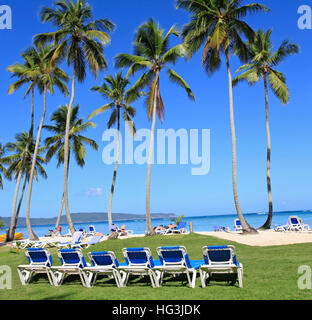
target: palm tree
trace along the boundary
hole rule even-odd
[[[237,185],[237,167],[236,138],[234,116],[232,77],[230,67],[230,58],[233,53],[243,62],[247,62],[247,49],[241,37],[243,34],[249,41],[253,38],[255,33],[247,23],[241,19],[252,13],[267,11],[270,10],[263,5],[255,3],[241,6],[241,0],[177,0],[177,8],[185,9],[191,13],[191,21],[184,27],[183,34],[184,40],[187,45],[190,57],[204,45],[204,49],[202,59],[202,64],[208,75],[212,75],[221,65],[221,53],[225,53],[229,90],[230,122],[231,127],[232,147],[232,177],[234,200],[238,216],[241,222],[244,233],[256,233],[257,231],[248,224],[242,212],[238,198]]]
[[[37,85],[38,75],[36,69],[37,67],[33,59],[30,48],[21,54],[24,60],[24,64],[17,63],[8,67],[7,70],[8,72],[12,73],[12,78],[18,78],[18,80],[11,84],[7,93],[11,94],[15,93],[18,89],[24,85],[27,85],[27,89],[24,98],[26,98],[31,92],[31,117],[29,133],[29,140],[26,146],[26,151],[27,151],[31,142],[33,137],[34,125],[34,90]],[[12,210],[11,219],[11,225],[13,225],[15,220],[17,201],[20,185],[22,178],[22,171],[20,171],[16,181],[15,193],[14,194]],[[13,239],[7,238],[7,241],[12,241]],[[27,152],[24,153],[27,154]],[[9,234],[12,235],[12,233]]]
[[[139,90],[131,88],[127,90],[126,89],[130,82],[126,79],[122,77],[122,73],[121,72],[113,76],[109,75],[104,78],[104,82],[102,86],[95,86],[90,90],[102,94],[104,98],[110,101],[109,103],[94,111],[89,117],[90,119],[97,115],[107,111],[112,110],[108,123],[108,128],[110,128],[117,123],[117,151],[114,172],[109,201],[108,212],[108,221],[109,225],[112,225],[112,201],[115,188],[119,158],[120,146],[119,136],[120,130],[120,124],[121,112],[123,112],[123,120],[127,123],[132,134],[135,134],[136,129],[133,121],[136,111],[130,104],[138,99],[144,93],[139,92]]]
[[[85,160],[86,152],[85,145],[91,146],[94,150],[98,150],[98,144],[93,140],[81,135],[85,131],[90,128],[94,128],[96,126],[92,121],[84,122],[83,118],[78,118],[79,108],[79,104],[72,109],[70,121],[69,142],[69,161],[70,163],[70,158],[71,150],[74,154],[76,162],[82,168],[85,164]],[[45,139],[45,143],[48,149],[46,157],[48,161],[54,156],[56,155],[58,160],[57,165],[58,167],[64,163],[64,146],[65,144],[64,139],[65,135],[68,106],[65,105],[58,108],[52,115],[50,120],[55,123],[52,125],[46,125],[42,127],[55,135]],[[63,193],[59,214],[56,223],[56,228],[59,226],[64,203],[64,195]],[[68,171],[69,169],[69,164],[68,162]]]
[[[39,45],[38,47],[30,49],[30,54],[36,66],[36,72],[38,76],[37,84],[40,92],[43,93],[43,111],[37,134],[36,142],[35,147],[29,179],[29,183],[27,199],[26,216],[26,222],[27,226],[28,234],[31,240],[38,239],[38,238],[31,228],[30,219],[30,207],[33,181],[35,169],[36,162],[39,146],[43,124],[45,119],[46,109],[46,102],[47,92],[54,95],[54,87],[58,88],[63,95],[68,96],[68,91],[65,81],[66,83],[69,79],[68,75],[61,69],[57,66],[58,60],[51,58],[54,56],[55,50],[50,46]]]
[[[4,163],[9,164],[7,171],[10,176],[14,176],[16,181],[20,176],[24,177],[24,181],[20,197],[16,211],[11,221],[7,236],[7,242],[13,240],[17,223],[27,183],[29,180],[31,170],[32,162],[34,156],[35,146],[35,142],[33,138],[29,145],[29,136],[30,134],[26,132],[23,132],[16,135],[16,142],[7,144],[7,148],[14,154],[12,154],[2,159]],[[39,147],[36,159],[36,163],[34,173],[34,178],[38,181],[39,175],[46,179],[47,179],[47,175],[45,170],[42,165],[47,163],[46,159],[40,156],[45,151],[45,147]]]
[[[0,141],[0,189],[3,190],[3,179],[2,175],[6,178],[10,179],[10,176],[7,170],[4,165],[5,165],[4,157],[7,151],[8,147],[8,145],[3,145]]]
[[[192,91],[184,79],[167,65],[174,64],[180,58],[185,56],[186,52],[184,44],[179,44],[169,49],[169,40],[171,35],[180,36],[175,26],[171,27],[167,34],[151,19],[140,26],[136,34],[134,46],[134,55],[124,54],[119,54],[116,58],[116,67],[130,67],[127,77],[140,70],[146,70],[133,87],[139,90],[147,86],[150,87],[146,102],[148,118],[152,123],[148,163],[146,193],[146,234],[151,236],[154,232],[152,227],[150,211],[150,199],[151,169],[153,156],[154,142],[154,136],[156,121],[156,112],[160,121],[163,121],[164,115],[164,106],[160,91],[160,83],[159,79],[161,71],[166,68],[169,79],[184,88],[190,98],[195,99]]]
[[[267,142],[267,187],[269,206],[268,218],[261,228],[264,229],[270,229],[273,215],[273,206],[271,186],[271,142],[269,120],[268,84],[272,91],[282,104],[287,104],[289,100],[289,93],[284,74],[276,70],[276,67],[287,58],[291,55],[298,53],[299,49],[297,45],[288,41],[288,40],[283,41],[279,48],[274,53],[271,39],[272,29],[270,29],[266,32],[260,30],[257,32],[255,38],[247,44],[248,48],[250,62],[240,67],[237,72],[243,71],[243,73],[236,77],[233,81],[234,86],[241,81],[247,81],[251,86],[262,79],[264,80],[265,98],[266,126]]]
[[[97,80],[98,71],[108,68],[103,52],[103,46],[107,45],[110,41],[110,37],[107,32],[111,32],[114,26],[112,22],[106,19],[93,20],[92,10],[89,4],[84,0],[76,0],[76,2],[69,0],[60,0],[55,2],[56,9],[45,7],[41,10],[41,18],[43,22],[51,22],[58,30],[54,32],[40,34],[35,37],[35,43],[44,43],[52,41],[55,47],[55,53],[52,59],[57,59],[60,57],[67,57],[67,62],[68,66],[73,66],[72,86],[67,118],[65,134],[64,157],[64,199],[67,219],[70,231],[73,233],[75,229],[71,219],[68,200],[68,183],[67,174],[68,170],[69,148],[70,115],[74,104],[76,77],[79,82],[83,82],[86,76],[86,64]]]

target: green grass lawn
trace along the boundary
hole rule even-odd
[[[12,268],[13,282],[11,290],[0,290],[0,299],[19,299],[23,300],[28,299],[38,300],[45,299],[70,299],[93,300],[101,299],[116,300],[210,300],[214,299],[223,300],[248,300],[252,299],[261,300],[280,300],[312,299],[312,290],[300,290],[297,285],[298,277],[298,266],[303,265],[312,266],[312,244],[303,244],[273,247],[252,247],[222,240],[212,237],[192,234],[188,235],[161,236],[105,241],[84,251],[88,263],[86,251],[98,251],[109,250],[114,251],[119,261],[123,261],[121,250],[124,247],[147,247],[151,248],[154,258],[158,257],[155,250],[157,246],[184,245],[187,249],[191,259],[198,260],[202,259],[202,246],[207,245],[217,245],[234,244],[236,248],[238,259],[244,266],[244,287],[230,286],[225,283],[211,282],[204,290],[200,285],[200,280],[198,275],[196,289],[191,289],[186,282],[186,276],[172,280],[165,281],[163,287],[153,289],[148,281],[138,278],[131,279],[126,288],[117,288],[113,280],[105,278],[99,278],[96,286],[90,289],[82,287],[78,277],[72,276],[65,281],[61,287],[51,287],[45,275],[37,275],[29,286],[21,286],[16,269],[17,265],[28,263],[23,251],[13,254],[8,247],[0,247],[0,265],[7,265]],[[60,264],[56,254],[56,248],[49,249],[52,254],[54,264]]]

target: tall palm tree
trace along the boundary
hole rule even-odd
[[[109,201],[108,212],[108,221],[109,225],[112,225],[112,203],[117,173],[119,159],[120,147],[119,135],[120,131],[120,125],[121,111],[123,114],[123,120],[127,123],[132,134],[135,134],[136,129],[133,121],[136,111],[130,104],[131,104],[144,94],[137,89],[131,88],[127,90],[127,86],[131,83],[123,77],[121,72],[114,76],[110,75],[105,77],[102,87],[95,86],[90,90],[100,93],[106,99],[110,101],[108,104],[106,104],[93,112],[89,117],[90,119],[97,115],[110,110],[112,111],[108,122],[108,128],[110,128],[117,123],[117,151],[114,172]]]
[[[69,148],[68,171],[69,169],[71,151],[73,152],[77,164],[82,168],[85,164],[85,160],[86,152],[85,145],[91,146],[94,150],[98,150],[98,146],[95,141],[82,135],[83,132],[90,128],[94,128],[95,124],[89,121],[85,123],[83,118],[78,118],[79,108],[79,104],[72,109],[70,121],[69,140]],[[64,148],[65,144],[64,139],[65,135],[68,106],[65,105],[58,108],[52,115],[50,120],[54,125],[46,125],[42,127],[55,135],[45,139],[45,143],[48,149],[46,157],[48,161],[55,155],[57,158],[57,167],[64,163]],[[59,212],[55,228],[59,226],[64,204],[64,194],[63,194]]]
[[[55,49],[55,53],[52,59],[57,59],[60,57],[66,57],[68,66],[72,66],[73,70],[71,96],[68,110],[65,134],[64,159],[64,199],[67,219],[70,231],[73,233],[75,229],[71,219],[68,198],[68,181],[67,177],[69,153],[69,143],[70,115],[72,111],[74,103],[76,79],[80,82],[84,82],[86,75],[86,67],[88,66],[90,71],[94,74],[96,79],[99,71],[107,68],[106,60],[102,48],[110,42],[110,37],[107,32],[111,32],[114,26],[112,22],[106,19],[93,20],[92,10],[89,4],[84,0],[76,0],[76,2],[69,0],[59,0],[55,2],[55,9],[44,7],[41,12],[41,20],[44,22],[51,22],[58,30],[54,32],[40,34],[35,37],[35,43],[40,43],[53,42]]]
[[[283,73],[279,72],[276,68],[282,62],[291,55],[300,52],[297,44],[291,43],[287,40],[283,41],[277,51],[273,51],[273,46],[271,38],[272,29],[270,29],[266,32],[260,30],[257,32],[255,38],[247,44],[249,55],[249,63],[245,64],[238,69],[237,72],[243,72],[232,81],[234,85],[241,81],[246,81],[251,85],[253,85],[262,79],[264,83],[265,95],[266,130],[267,138],[267,186],[269,209],[267,220],[261,228],[264,229],[270,229],[273,215],[273,206],[271,184],[271,141],[269,121],[269,113],[268,84],[272,91],[282,104],[287,104],[289,100],[289,92],[286,83],[286,78]]]
[[[12,73],[12,78],[18,78],[18,80],[11,84],[7,93],[11,94],[15,93],[18,89],[27,84],[27,89],[24,98],[31,94],[31,107],[30,109],[31,113],[31,117],[29,133],[28,137],[29,137],[28,143],[26,146],[26,152],[33,138],[34,124],[34,90],[37,85],[38,77],[38,73],[36,70],[37,67],[35,63],[31,54],[31,50],[28,49],[21,54],[24,60],[24,64],[17,63],[8,67],[7,70],[8,72]],[[20,185],[22,178],[22,171],[20,171],[18,176],[16,180],[16,184],[13,201],[11,219],[11,225],[13,225],[16,220],[15,216],[16,212],[17,201]],[[12,241],[13,239],[7,238],[7,241]],[[24,153],[27,154],[27,152]],[[9,234],[12,235],[12,233]]]
[[[10,176],[5,166],[3,166],[7,163],[4,160],[6,152],[7,152],[8,146],[9,145],[3,145],[0,141],[0,189],[3,190],[3,179],[2,175],[6,178],[10,179]]]
[[[116,58],[116,67],[130,67],[127,77],[141,70],[145,71],[133,87],[139,90],[147,86],[150,87],[146,102],[148,117],[152,122],[149,156],[148,163],[146,193],[146,234],[149,235],[153,234],[150,211],[150,199],[151,169],[153,156],[154,142],[154,136],[156,121],[156,113],[161,122],[164,118],[164,106],[160,91],[160,74],[163,69],[167,69],[168,78],[186,90],[188,97],[195,99],[192,91],[184,79],[167,65],[174,64],[180,58],[185,56],[186,52],[184,44],[179,44],[171,48],[169,46],[169,40],[172,35],[179,37],[179,34],[175,26],[171,27],[167,34],[151,19],[140,26],[136,34],[134,46],[134,55],[126,54],[119,54]]]
[[[37,134],[35,147],[29,179],[26,213],[26,221],[28,233],[31,240],[38,239],[38,238],[31,228],[30,219],[30,208],[33,182],[36,160],[38,152],[42,129],[45,119],[47,103],[46,105],[47,92],[54,95],[54,87],[58,88],[60,92],[66,96],[69,94],[66,83],[69,79],[68,75],[61,69],[57,66],[58,60],[56,59],[52,59],[55,53],[55,49],[50,46],[39,45],[36,47],[30,49],[30,54],[35,63],[38,76],[37,84],[40,92],[43,93],[43,110]]]
[[[256,233],[257,231],[248,224],[242,212],[238,198],[237,185],[237,165],[236,142],[236,136],[234,118],[232,78],[230,66],[230,57],[234,54],[243,62],[247,62],[247,48],[241,37],[243,34],[249,41],[253,38],[255,33],[247,23],[243,20],[248,14],[266,11],[270,10],[263,5],[255,3],[241,6],[242,0],[177,0],[177,7],[191,12],[191,21],[184,27],[183,34],[184,40],[187,45],[190,57],[204,45],[202,60],[203,67],[210,76],[221,67],[221,52],[225,55],[229,89],[230,123],[231,127],[232,147],[232,174],[233,192],[236,209],[239,218],[244,232],[247,233]]]
[[[27,183],[29,180],[35,148],[35,141],[36,140],[32,139],[29,145],[29,136],[30,134],[26,132],[22,132],[15,136],[16,141],[13,143],[8,143],[7,147],[13,154],[3,158],[3,162],[9,165],[7,171],[9,175],[13,177],[13,175],[16,181],[20,176],[24,177],[24,181],[19,201],[17,207],[16,211],[11,221],[7,235],[7,241],[11,241],[14,237],[16,227]],[[37,182],[40,175],[45,179],[47,179],[47,174],[43,166],[47,162],[45,158],[40,155],[45,151],[45,147],[39,147],[38,149],[34,173],[34,177]]]

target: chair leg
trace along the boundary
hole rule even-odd
[[[206,286],[206,272],[201,269],[198,271],[200,272],[200,276],[202,287],[203,288],[207,287]]]
[[[65,273],[64,272],[54,271],[54,272],[52,271],[54,275],[54,285],[57,286],[61,286],[61,285],[63,282],[65,277]]]
[[[89,288],[91,287],[88,284],[87,277],[86,273],[82,270],[79,269],[79,275],[83,286]]]
[[[239,287],[242,288],[243,286],[243,270],[240,268],[238,268],[238,279]]]
[[[156,270],[156,277],[158,282],[158,286],[162,286],[163,280],[164,272],[160,271],[161,270]]]
[[[89,271],[84,271],[83,273],[84,275],[86,287],[90,288],[93,287],[96,279],[97,273],[95,273],[95,274]],[[94,279],[92,281],[92,279],[94,275]]]
[[[153,285],[154,283],[153,287],[157,287],[161,286],[159,284],[158,278],[156,274],[153,270],[150,270],[151,278],[152,280],[153,278]]]
[[[156,285],[155,284],[153,271],[152,270],[148,270],[148,272],[152,285],[152,286],[154,289]]]
[[[124,287],[126,287],[129,279],[129,273],[125,271],[124,270],[124,274],[122,278],[122,282]]]
[[[117,270],[113,270],[113,276],[115,280],[117,287],[119,288],[123,286],[120,274]]]
[[[55,282],[53,271],[52,273],[50,268],[47,268],[47,274],[49,282],[51,285],[52,286],[54,286],[54,282]]]
[[[29,277],[29,271],[23,270],[22,270],[19,268],[17,268],[18,274],[21,282],[23,286],[27,285],[26,279]]]
[[[196,280],[197,272],[194,268],[193,270],[192,285],[192,286],[190,287],[195,288],[196,284]]]

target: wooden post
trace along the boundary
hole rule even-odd
[[[191,221],[190,224],[190,233],[193,233],[193,225]]]

